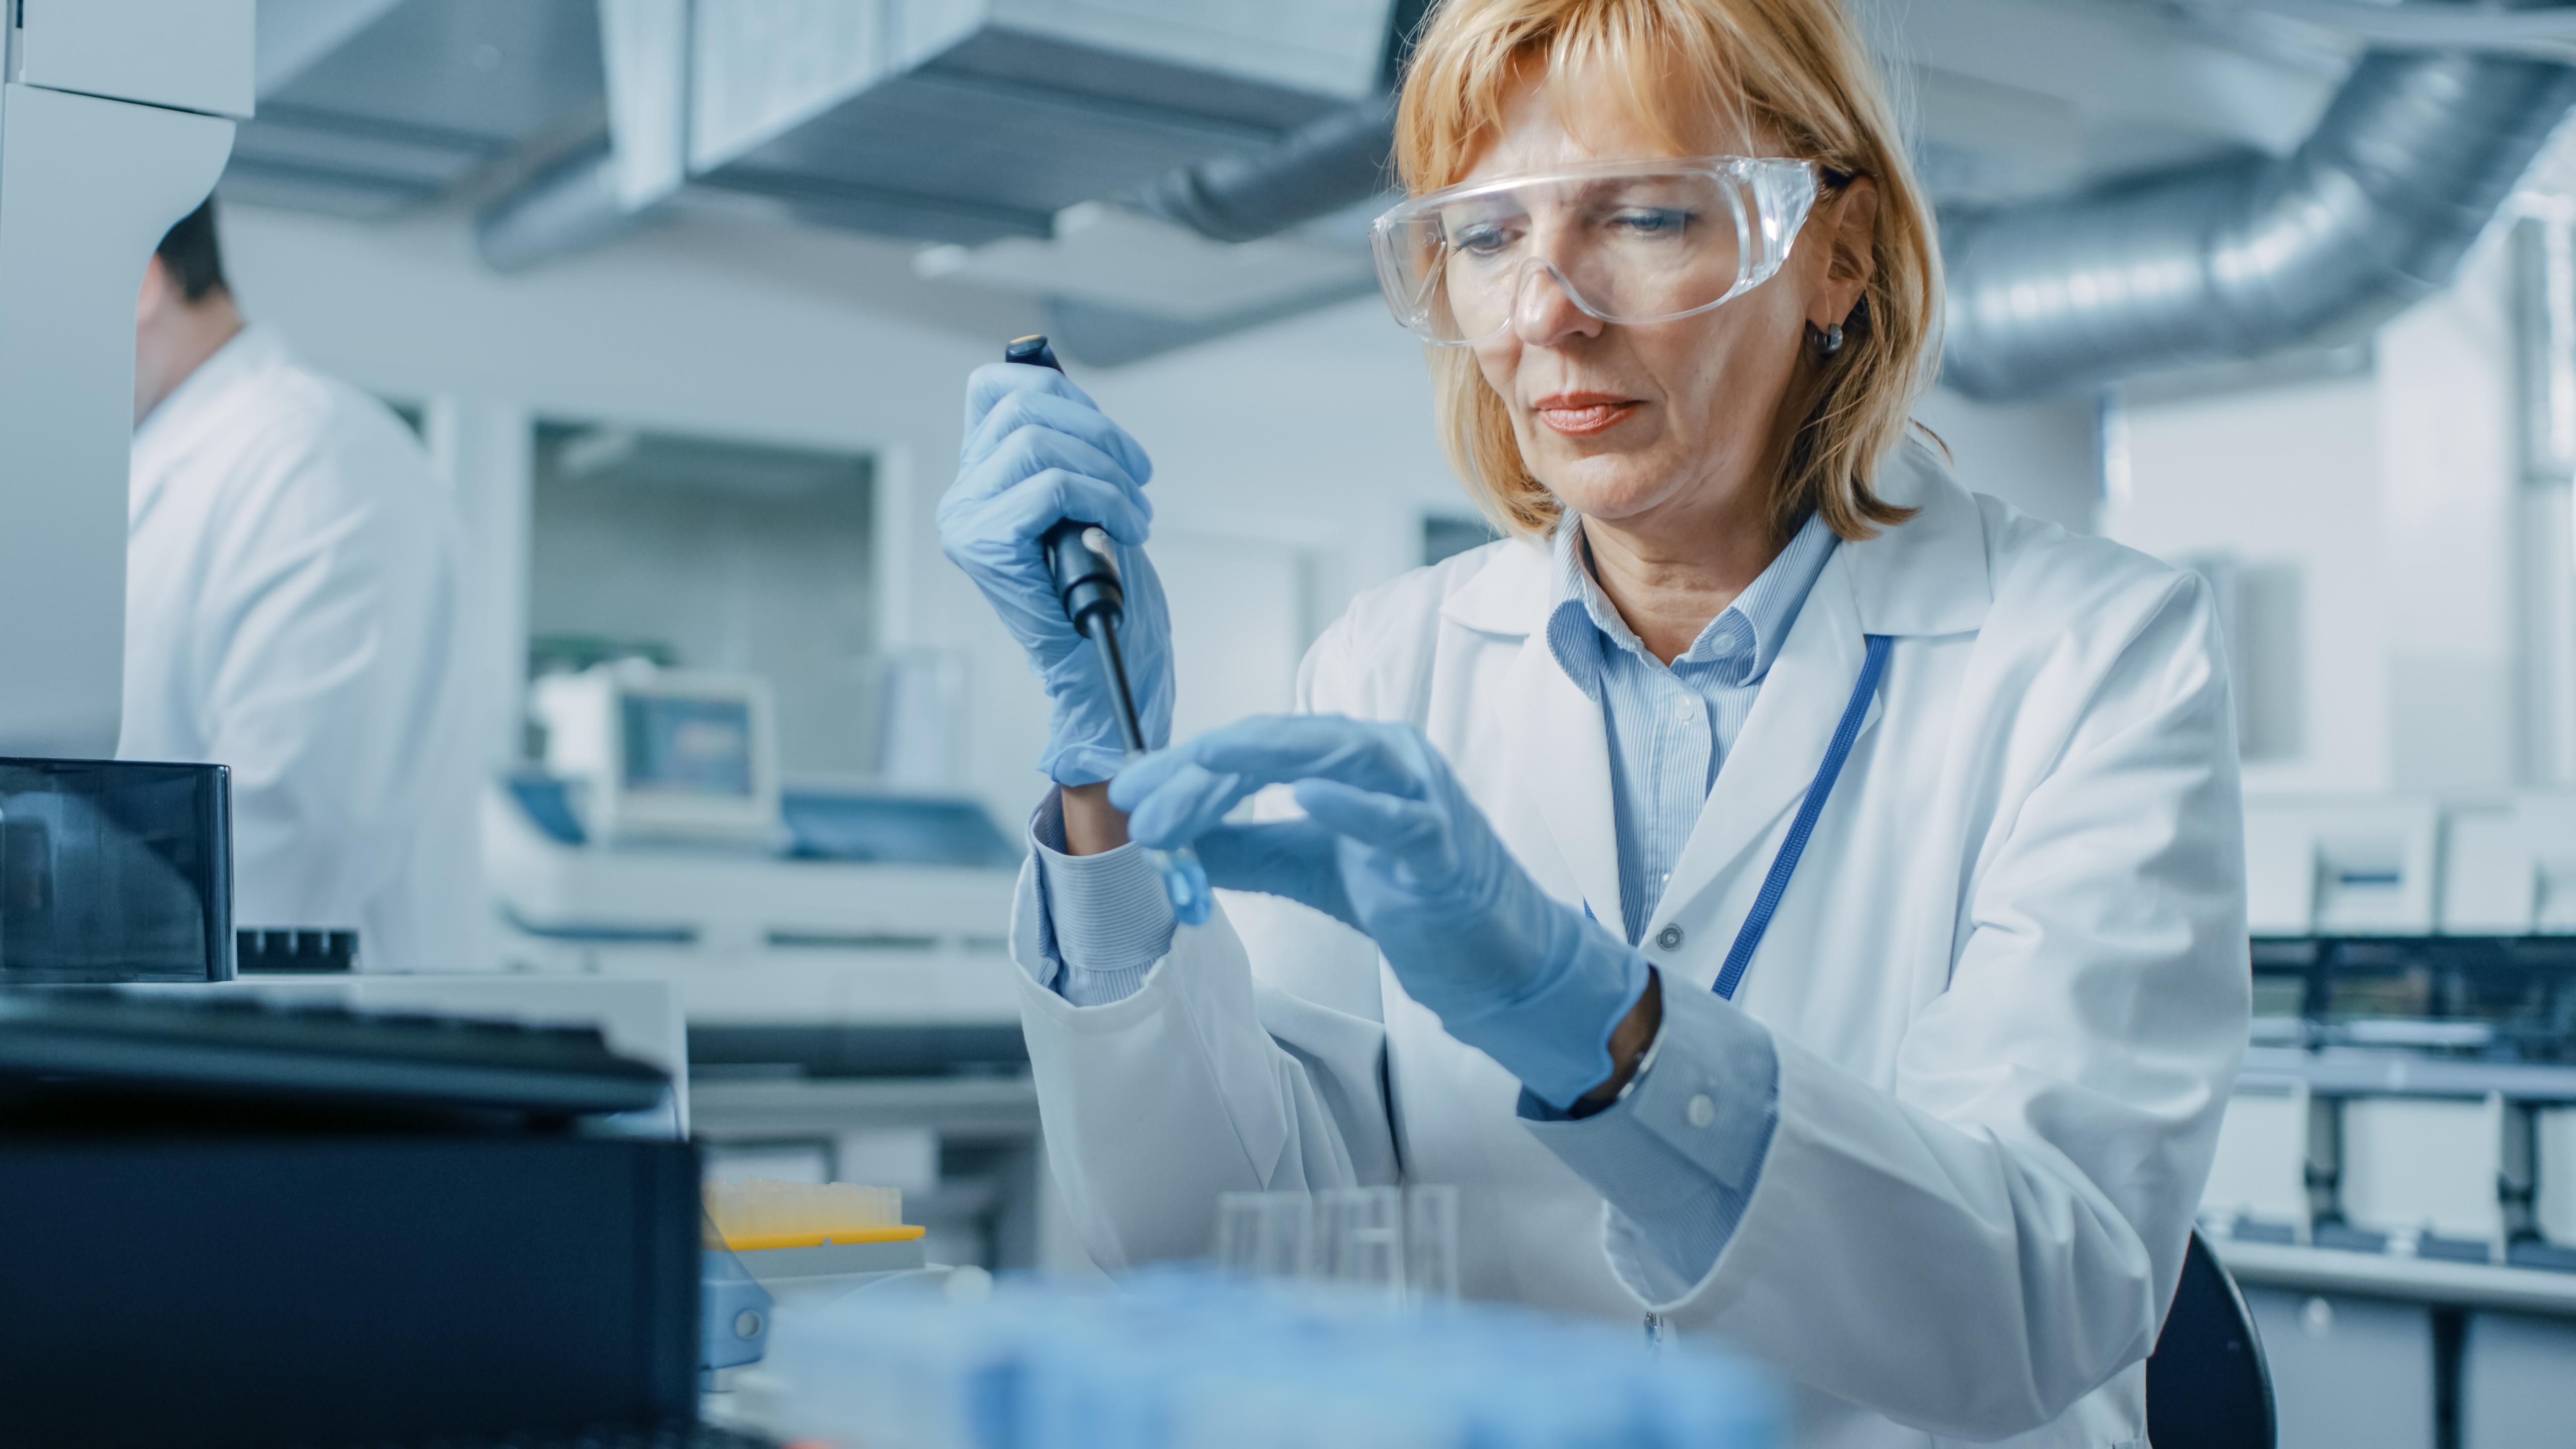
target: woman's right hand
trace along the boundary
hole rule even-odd
[[[1109,780],[1126,757],[1114,695],[1098,651],[1067,620],[1038,541],[1061,518],[1099,525],[1115,541],[1125,603],[1120,643],[1148,749],[1168,744],[1174,691],[1168,610],[1161,587],[1143,551],[1153,510],[1142,489],[1153,468],[1145,451],[1060,372],[1040,366],[997,362],[977,369],[969,379],[959,473],[938,507],[942,551],[974,581],[1023,648],[1051,700],[1051,737],[1039,769],[1062,785],[1086,785]]]

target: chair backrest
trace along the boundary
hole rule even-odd
[[[2173,1303],[2147,1367],[2147,1414],[2149,1438],[2155,1449],[2276,1449],[2276,1418],[2268,1366],[2254,1320],[2231,1277],[2196,1229],[2192,1234]]]

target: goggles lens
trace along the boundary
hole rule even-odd
[[[1806,162],[1718,158],[1686,163],[1625,164],[1461,186],[1410,200],[1378,219],[1373,236],[1382,285],[1397,319],[1430,342],[1474,343],[1501,334],[1524,309],[1545,304],[1547,288],[1559,289],[1586,313],[1614,324],[1670,320],[1717,306],[1775,274],[1816,195],[1816,170]]]

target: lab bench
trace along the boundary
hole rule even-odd
[[[2576,1139],[2576,1052],[2568,1039],[2569,1003],[2576,1002],[2576,940],[2425,935],[2256,940],[2253,955],[2258,1017],[2201,1209],[2205,1229],[2246,1293],[2274,1372],[2282,1449],[2482,1449],[2552,1441],[2534,1426],[2576,1422]]]
[[[2576,1440],[2576,1273],[2212,1237],[2213,1246],[2241,1287],[2258,1324],[2280,1403],[2280,1449],[2376,1449],[2380,1446],[2434,1446],[2438,1449],[2517,1449]]]
[[[2255,1029],[2223,1126],[2200,1215],[2205,1232],[2246,1293],[2273,1369],[2282,1449],[2486,1449],[2576,1441],[2576,1260],[2576,936],[2433,933],[2421,899],[2413,913],[2373,929],[2416,933],[2257,938],[2252,944]],[[2420,861],[2390,878],[2430,880]]]

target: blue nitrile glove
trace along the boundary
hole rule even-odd
[[[1162,588],[1143,552],[1153,508],[1142,490],[1153,468],[1145,451],[1060,372],[1036,365],[999,363],[979,367],[969,378],[959,474],[938,507],[942,551],[976,583],[1025,651],[1051,702],[1050,740],[1038,768],[1061,785],[1096,783],[1114,775],[1125,757],[1114,697],[1099,651],[1067,621],[1038,540],[1060,518],[1098,524],[1114,539],[1125,600],[1120,642],[1146,743],[1157,748],[1169,739],[1174,692],[1168,612]]]
[[[1546,1101],[1562,1109],[1612,1075],[1608,1038],[1645,990],[1650,970],[1641,955],[1538,886],[1512,857],[1431,743],[1416,727],[1323,715],[1255,717],[1135,761],[1112,780],[1111,802],[1130,812],[1130,836],[1158,849],[1196,842],[1213,884],[1294,898],[1354,924],[1377,942],[1407,993],[1434,1012],[1451,1035],[1488,1053]],[[1225,813],[1262,786],[1288,782],[1307,820],[1247,826],[1223,826]]]
[[[1342,836],[1310,818],[1243,825],[1220,825],[1197,837],[1195,848],[1212,887],[1260,892],[1293,900],[1331,916],[1354,929],[1366,931],[1343,885],[1338,847]]]

